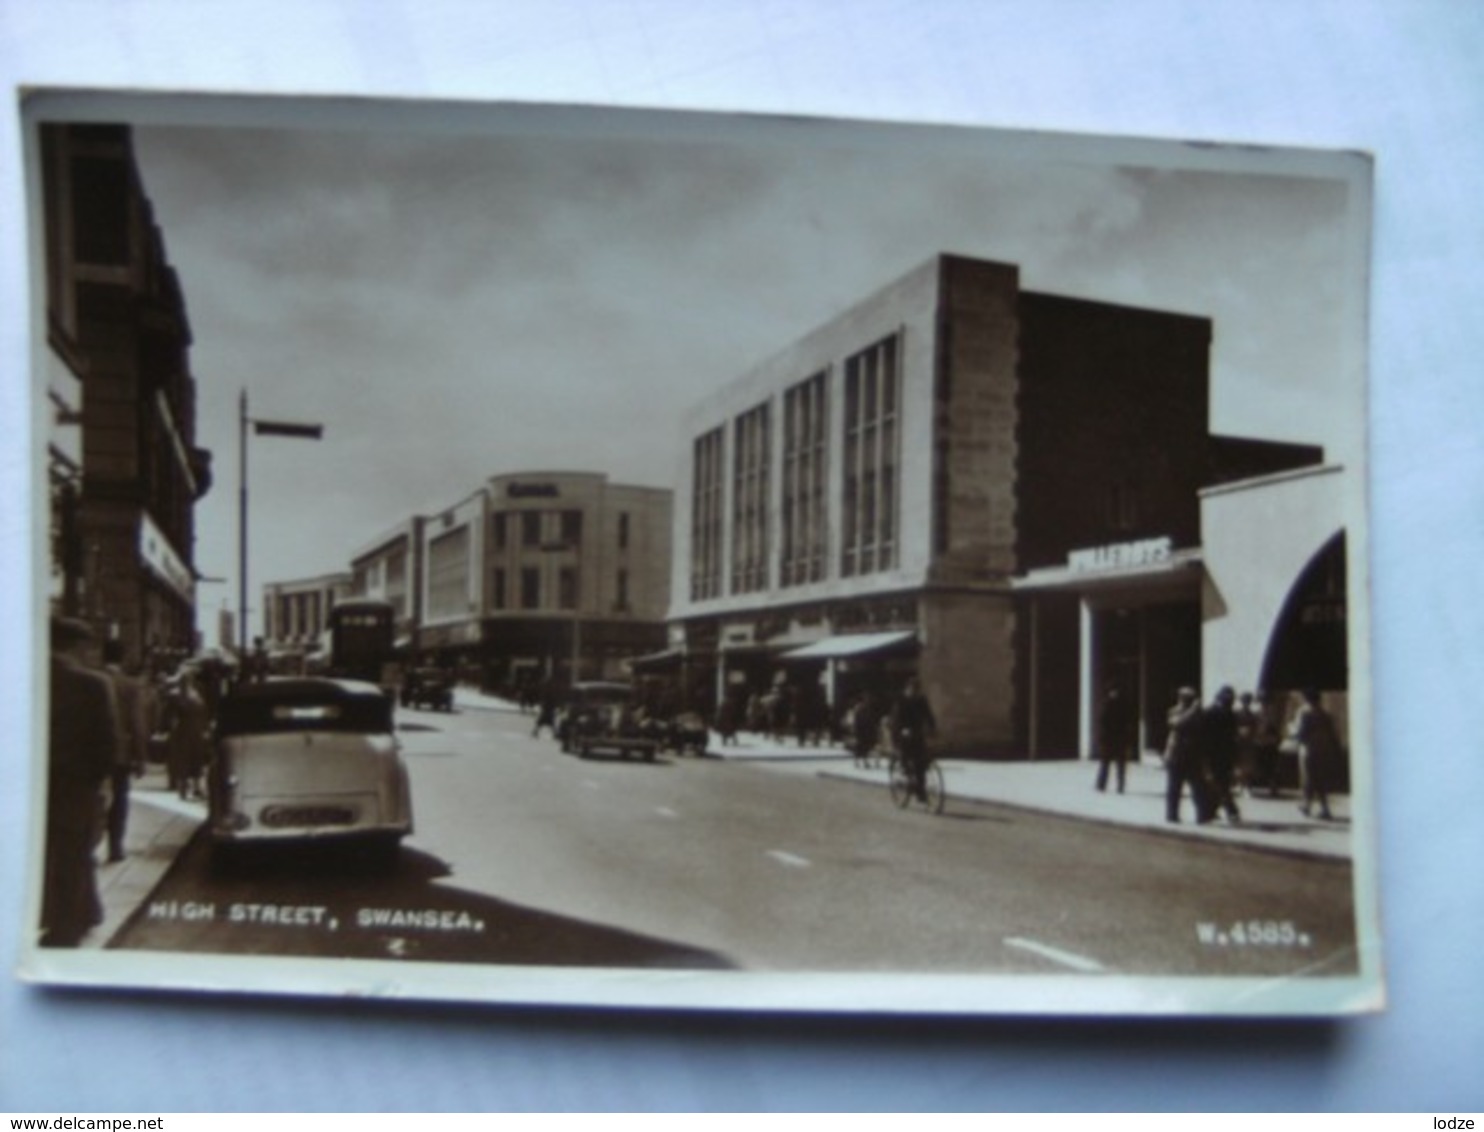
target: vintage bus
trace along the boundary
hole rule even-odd
[[[339,678],[361,680],[394,690],[399,682],[395,652],[395,619],[392,604],[381,600],[355,599],[336,604],[329,612],[330,654],[327,675]]]

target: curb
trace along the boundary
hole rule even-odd
[[[1225,848],[1271,854],[1348,867],[1353,864],[1350,853],[1336,853],[1302,847],[1265,843],[1220,836],[1229,827],[1220,826],[1214,831],[1207,832],[1204,827],[1191,824],[1129,822],[1093,814],[1080,813],[1020,799],[1004,799],[975,794],[956,794],[949,792],[947,801],[1001,807],[1088,823],[1104,827],[1146,833],[1151,835]],[[829,770],[816,771],[820,778],[884,790],[886,785]]]

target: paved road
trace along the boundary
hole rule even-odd
[[[552,740],[529,738],[530,716],[469,710],[453,714],[402,712],[403,738],[413,777],[418,829],[395,872],[384,878],[332,855],[280,855],[238,875],[213,875],[203,845],[195,843],[114,946],[257,953],[404,957],[458,961],[778,970],[925,970],[943,972],[1103,972],[1158,975],[1354,973],[1350,868],[1344,863],[1296,860],[959,801],[941,818],[892,809],[882,789],[766,765],[662,756],[657,763],[562,755]]]

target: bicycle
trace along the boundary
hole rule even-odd
[[[893,752],[888,769],[888,786],[893,803],[900,809],[906,809],[913,801],[917,801],[930,813],[937,815],[943,813],[946,803],[946,791],[942,771],[937,762],[924,752],[922,757],[920,790],[913,780],[913,776],[901,754]]]

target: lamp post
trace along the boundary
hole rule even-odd
[[[248,497],[248,427],[251,423],[254,435],[320,440],[323,434],[323,426],[319,424],[261,420],[249,417],[246,387],[241,390],[239,405],[239,630],[238,650],[240,655],[246,655],[248,643]]]

